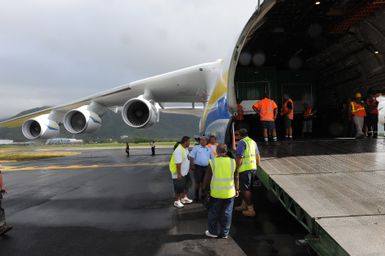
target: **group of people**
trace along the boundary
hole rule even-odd
[[[264,141],[268,143],[269,139],[273,141],[277,141],[276,121],[279,115],[281,116],[283,124],[285,131],[285,139],[293,139],[293,132],[292,123],[294,119],[294,103],[292,99],[285,93],[283,97],[284,100],[281,111],[278,110],[278,106],[274,100],[270,99],[269,95],[265,94],[262,99],[257,101],[252,107],[255,112],[259,115],[259,119],[262,127]],[[303,119],[303,125],[302,130],[303,136],[307,136],[311,134],[313,130],[313,118],[315,117],[315,113],[309,103],[304,104]],[[242,105],[238,102],[237,108],[237,112],[235,117],[237,122],[240,127],[244,121],[244,113]]]
[[[155,152],[156,146],[155,141],[151,141],[149,144],[151,149],[151,156],[155,156]],[[130,147],[128,142],[126,142],[126,146],[125,150],[127,157],[130,157]]]
[[[346,126],[349,127],[351,125],[351,121],[354,124],[355,136],[358,140],[366,137],[370,137],[377,138],[378,134],[378,124],[379,106],[379,102],[377,99],[379,95],[376,91],[370,91],[366,99],[364,100],[360,92],[355,93],[353,100],[348,100],[343,106],[343,114],[346,118],[347,122]],[[351,132],[348,132],[349,137]]]
[[[213,135],[208,138],[205,136],[199,136],[199,143],[189,153],[189,147],[191,142],[189,136],[184,136],[178,144],[174,148],[169,165],[174,188],[175,196],[174,206],[177,208],[183,208],[185,204],[190,204],[194,202],[200,202],[209,196],[208,209],[208,228],[205,232],[206,236],[214,238],[227,238],[230,231],[233,209],[241,212],[245,216],[252,217],[256,215],[253,204],[252,196],[251,192],[260,158],[258,147],[255,141],[250,138],[246,129],[239,129],[240,140],[235,151],[235,160],[230,153],[226,144],[217,144],[216,139]],[[188,199],[188,192],[192,184],[191,176],[194,176],[195,187],[194,200]],[[242,204],[234,208],[234,198],[239,196],[240,194],[242,198]]]

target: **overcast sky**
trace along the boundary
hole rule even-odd
[[[230,55],[238,35],[255,8],[258,0],[70,0],[0,0],[0,118],[10,116],[26,109],[48,105],[62,104],[93,93],[135,80],[185,67],[226,57]]]

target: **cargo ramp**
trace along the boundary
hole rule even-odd
[[[319,255],[355,255],[364,256],[385,255],[385,143],[381,140],[371,140],[337,140],[282,142],[266,145],[259,145],[263,159],[258,171],[258,175],[263,184],[273,193],[284,206],[309,232],[306,241]]]

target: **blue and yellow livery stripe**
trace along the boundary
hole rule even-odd
[[[228,110],[227,94],[228,80],[228,72],[225,72],[218,80],[208,101],[202,117],[200,123],[200,133],[204,133],[204,132],[209,125],[216,120],[221,119],[229,119],[231,115]]]

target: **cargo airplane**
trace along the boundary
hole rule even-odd
[[[128,126],[139,129],[151,126],[159,121],[160,111],[167,111],[167,103],[191,103],[191,109],[182,109],[189,114],[199,102],[204,107],[200,122],[200,133],[205,134],[215,133],[221,142],[231,143],[233,116],[237,109],[237,99],[241,102],[245,109],[245,122],[249,122],[249,127],[255,127],[255,114],[251,110],[251,104],[267,93],[280,104],[284,93],[290,93],[295,101],[296,114],[301,113],[303,104],[307,102],[318,107],[320,127],[336,136],[343,130],[336,107],[337,103],[343,101],[343,95],[351,95],[358,90],[365,92],[371,89],[379,89],[385,83],[384,46],[384,1],[304,1],[290,0],[284,1],[266,0],[260,2],[241,32],[229,58],[194,66],[136,81],[80,99],[71,103],[46,109],[0,122],[0,127],[20,127],[26,139],[43,139],[58,136],[61,126],[73,134],[92,133],[102,126],[102,116],[107,111],[120,112],[123,120]]]

